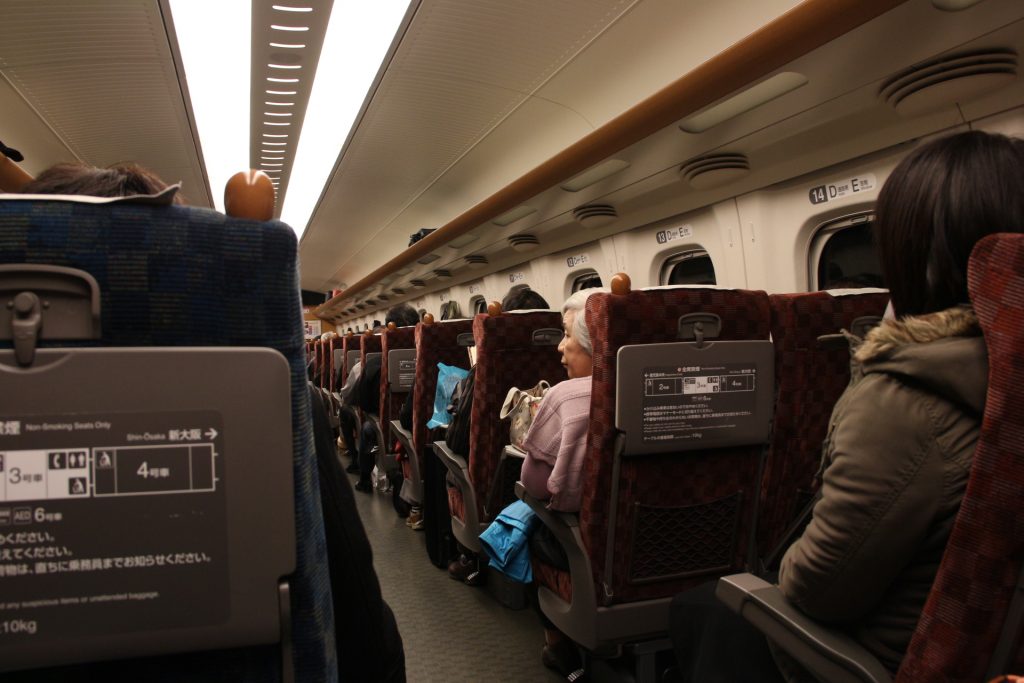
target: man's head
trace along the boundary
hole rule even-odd
[[[415,309],[409,304],[403,303],[395,306],[388,310],[385,320],[385,326],[389,323],[394,322],[397,327],[415,326],[420,320],[419,315]]]

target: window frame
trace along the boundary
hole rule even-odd
[[[808,291],[812,292],[821,291],[828,291],[821,288],[818,276],[821,261],[825,248],[831,237],[844,230],[873,222],[875,218],[875,212],[873,208],[844,215],[822,222],[813,229],[808,242],[807,259]]]
[[[603,287],[603,279],[596,269],[590,268],[576,272],[572,275],[569,290],[569,295],[590,287],[586,287],[579,286],[580,281],[585,279],[598,278],[599,284],[589,286],[592,287]]]
[[[699,246],[695,246],[679,251],[675,252],[665,257],[660,267],[658,281],[660,286],[717,286],[718,280],[717,271],[713,260],[710,253],[706,248]],[[682,262],[691,260],[702,257],[707,259],[711,265],[712,274],[715,281],[715,285],[671,285],[668,281],[675,266]]]

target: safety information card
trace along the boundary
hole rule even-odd
[[[652,367],[643,369],[644,384],[642,432],[644,441],[654,441],[684,439],[703,439],[712,430],[734,428],[739,420],[752,415],[755,408],[754,394],[757,380],[756,365],[741,363],[729,363],[715,366]]]
[[[229,614],[225,480],[221,415],[211,410],[155,414],[141,413],[4,416],[0,421],[0,639],[9,642],[45,635],[72,637],[101,630],[114,633],[143,628],[161,629],[222,623]]]

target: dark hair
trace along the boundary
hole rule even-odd
[[[100,197],[118,197],[134,195],[149,195],[159,193],[169,185],[151,171],[135,164],[116,164],[106,168],[99,168],[79,163],[59,163],[45,170],[20,190],[23,194],[55,194],[84,195]],[[180,196],[176,196],[173,203],[182,204]]]
[[[530,289],[528,285],[516,285],[510,289],[503,299],[501,305],[503,311],[529,310],[532,309],[549,309],[549,305],[545,299],[538,293]]]
[[[399,327],[403,327],[416,325],[420,320],[419,313],[411,305],[403,303],[395,306],[388,310],[385,319],[385,324],[392,322]]]
[[[876,209],[875,237],[883,274],[889,288],[895,314],[899,317],[939,311],[968,301],[967,284],[967,263],[974,245],[985,235],[1000,232],[1019,232],[1024,230],[1024,141],[1000,135],[970,131],[938,139],[918,148],[900,162],[880,191]]]

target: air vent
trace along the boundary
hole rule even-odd
[[[576,220],[587,228],[596,228],[612,223],[617,217],[617,212],[613,205],[607,204],[593,204],[579,207],[573,209],[573,215]]]
[[[414,279],[410,281],[410,285],[415,289],[421,289],[425,287],[425,282],[420,279]]]
[[[369,299],[364,302],[368,306],[372,306],[376,305],[377,301],[373,299]]]
[[[537,237],[531,234],[519,234],[507,238],[510,245],[515,251],[524,252],[535,249],[539,245],[539,241]]]
[[[749,162],[745,154],[737,153],[717,153],[697,157],[683,164],[679,171],[681,177],[694,189],[701,190],[706,189],[727,183],[749,174]]]
[[[377,297],[379,301],[385,302],[389,300],[389,296],[384,294],[381,294]]]
[[[945,105],[966,101],[1004,86],[1016,78],[1018,61],[1017,52],[1011,49],[997,48],[962,52],[930,60],[898,73],[882,84],[879,95],[881,99],[896,109],[900,114],[909,116],[923,113]]]
[[[363,310],[366,306],[366,304],[362,303],[358,303],[360,304],[356,304],[355,308],[359,310]]]
[[[405,293],[404,289],[398,288],[394,288],[390,291],[395,295],[402,295]]]
[[[439,279],[444,280],[450,279],[452,276],[449,270],[442,269],[438,269],[433,271],[434,275]]]
[[[486,256],[480,255],[469,255],[464,258],[465,262],[472,268],[479,268],[488,265],[488,260]]]
[[[428,264],[440,258],[440,256],[436,254],[431,253],[417,259],[417,263],[422,264]]]

